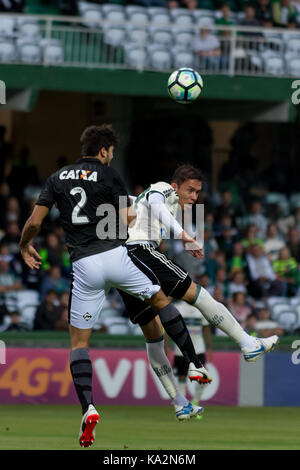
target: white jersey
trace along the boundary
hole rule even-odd
[[[129,238],[128,238],[127,243],[143,241],[151,241],[158,245],[161,243],[162,239],[168,238],[168,231],[164,225],[155,217],[151,213],[150,207],[148,203],[148,198],[151,193],[161,193],[164,197],[165,205],[174,218],[176,217],[178,206],[178,202],[179,198],[177,193],[171,185],[165,182],[157,182],[159,183],[152,184],[142,193],[135,199],[136,218],[134,226],[128,229]]]
[[[179,301],[175,303],[177,308],[183,317],[189,332],[194,346],[196,354],[200,354],[205,353],[206,348],[202,332],[202,328],[209,325],[209,323],[204,317],[198,309],[192,306],[184,301]],[[175,344],[175,351],[174,349],[175,356],[182,356],[182,354],[178,347]]]

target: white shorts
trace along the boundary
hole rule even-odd
[[[87,329],[92,328],[99,317],[105,298],[105,293],[112,287],[118,288],[143,300],[151,298],[156,293],[160,290],[160,284],[153,272],[146,265],[140,265],[141,269],[137,267],[128,255],[126,247],[120,245],[120,247],[101,253],[83,258],[73,263],[73,277],[71,287],[69,306],[69,321],[72,326],[82,329]]]

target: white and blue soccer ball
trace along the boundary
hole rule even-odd
[[[177,70],[173,71],[168,80],[168,92],[172,99],[179,103],[185,104],[190,103],[194,101],[200,96],[203,86],[203,82],[202,78],[198,72],[191,68],[184,67]]]

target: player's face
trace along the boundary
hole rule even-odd
[[[110,163],[113,158],[113,156],[114,146],[110,146],[107,151],[104,147],[103,147],[100,152],[100,154],[101,160],[104,165],[109,166]]]
[[[175,183],[172,184],[172,185],[178,194],[179,198],[179,203],[182,209],[183,209],[185,205],[191,205],[195,204],[198,198],[200,192],[202,188],[202,183],[200,180],[194,179],[191,179],[187,180],[179,186]]]

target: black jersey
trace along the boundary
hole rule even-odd
[[[120,238],[119,227],[119,197],[123,196],[122,200],[123,206],[128,207],[130,202],[126,189],[117,171],[110,167],[103,165],[97,158],[82,158],[75,163],[64,167],[53,174],[48,178],[36,204],[51,208],[54,203],[59,210],[61,222],[66,235],[66,243],[72,261],[101,252],[116,248],[126,241]],[[112,206],[115,208],[114,230],[106,230],[104,237],[103,230],[99,232],[99,222],[103,221],[103,225],[108,216],[106,209]]]

